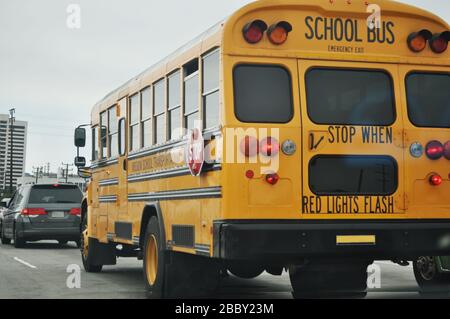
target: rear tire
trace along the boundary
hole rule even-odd
[[[436,257],[428,256],[420,256],[413,264],[414,274],[417,282],[422,292],[427,293],[445,293],[450,292],[450,275],[440,272],[438,265],[436,261]]]
[[[15,225],[14,227],[14,247],[17,248],[23,248],[25,246],[26,242],[26,241],[18,236],[17,229]]]
[[[89,250],[89,241],[87,223],[87,214],[84,214],[81,225],[80,244],[80,248],[82,259],[82,261],[85,271],[89,273],[97,273],[101,272],[103,265],[96,265],[92,263],[92,257]]]
[[[219,264],[210,258],[168,251],[164,249],[162,237],[160,231],[158,219],[152,216],[147,226],[143,250],[144,254],[144,277],[149,297],[154,298],[188,298],[210,296],[218,287],[220,269]]]
[[[353,262],[335,261],[331,260],[326,262],[316,262],[312,261],[305,265],[299,266],[290,266],[289,273],[293,291],[294,298],[362,298],[366,296],[367,284],[367,272],[368,262],[355,261]]]
[[[10,238],[6,238],[4,235],[3,224],[1,226],[0,232],[1,231],[0,239],[2,243],[2,244],[6,245],[11,243],[11,239]]]

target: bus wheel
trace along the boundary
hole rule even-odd
[[[366,296],[367,284],[367,268],[370,263],[366,262],[348,262],[331,261],[327,262],[315,263],[314,262],[299,266],[293,266],[289,267],[289,273],[293,291],[294,298],[336,298],[343,297],[362,298]]]
[[[162,248],[158,221],[156,217],[152,217],[147,226],[144,244],[144,274],[147,292],[148,292],[150,297],[155,298],[162,298],[163,296],[164,275],[165,257]]]
[[[83,216],[81,228],[80,243],[80,247],[83,265],[86,272],[95,273],[101,272],[103,266],[101,265],[94,265],[92,262],[92,255],[90,252],[89,247],[89,243],[90,241],[88,236],[87,219],[87,213]]]
[[[263,267],[244,262],[233,262],[228,265],[228,270],[234,275],[240,278],[247,279],[252,279],[257,277],[261,275],[264,271]]]
[[[433,292],[439,293],[440,292],[450,292],[450,276],[439,271],[439,267],[436,260],[436,257],[430,256],[422,256],[413,262],[413,266],[414,274],[417,282],[422,291],[426,293],[428,292],[432,293]]]

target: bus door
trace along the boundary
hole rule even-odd
[[[334,218],[371,218],[383,216],[383,218],[403,218],[405,211],[404,203],[403,138],[402,110],[397,87],[398,67],[394,65],[321,61],[307,61],[299,60],[303,137],[303,175],[302,179],[303,189],[302,208],[303,218]]]
[[[401,88],[402,104],[407,114],[405,118],[405,147],[406,207],[410,216],[417,218],[431,219],[436,218],[449,218],[448,212],[450,207],[450,200],[449,161],[445,154],[449,157],[450,145],[450,67],[435,67],[410,65],[400,66],[399,76],[403,84]]]
[[[128,162],[127,125],[127,102],[128,98],[126,97],[119,101],[120,113],[120,117],[118,121],[118,150],[119,148],[117,174],[118,178],[117,197],[117,216],[115,222],[115,235],[117,239],[131,241],[132,239],[132,224],[128,215]]]

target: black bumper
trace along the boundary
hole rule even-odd
[[[31,241],[46,240],[57,240],[78,241],[80,238],[80,231],[78,227],[72,227],[68,228],[61,228],[39,229],[30,229],[18,230],[18,236],[23,239]]]
[[[230,260],[261,260],[273,262],[292,262],[306,258],[319,258],[350,257],[377,259],[397,259],[412,260],[416,257],[426,255],[435,256],[450,255],[450,221],[424,221],[358,221],[321,221],[314,222],[293,220],[289,221],[256,221],[218,221],[214,223],[214,257]],[[375,243],[353,243],[347,244],[337,243],[337,236],[375,236]]]

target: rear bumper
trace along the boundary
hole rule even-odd
[[[437,256],[450,255],[450,220],[440,221],[346,221],[304,221],[292,220],[272,221],[219,221],[214,223],[214,257],[231,260],[260,260],[285,263],[292,262],[306,258],[318,258],[351,257],[375,259],[397,259],[412,260],[419,256],[426,255]],[[337,242],[337,236],[355,240],[345,244]],[[369,238],[374,238],[374,242],[358,242],[358,238]]]
[[[80,239],[80,231],[79,227],[50,228],[41,228],[43,229],[26,227],[22,229],[18,228],[18,236],[23,239],[32,241],[43,240],[62,240],[75,241]]]

